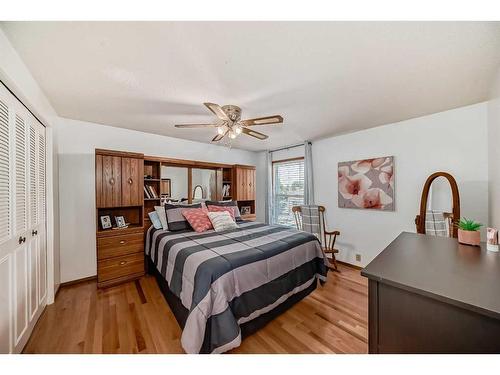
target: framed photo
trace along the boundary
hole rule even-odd
[[[251,213],[251,207],[249,206],[242,206],[241,209],[241,215],[247,215]]]
[[[118,228],[122,228],[127,226],[125,220],[124,216],[117,216],[115,217],[116,225]]]
[[[112,226],[111,219],[109,215],[105,215],[107,216],[100,216],[101,225],[103,229],[108,229],[112,228]]]

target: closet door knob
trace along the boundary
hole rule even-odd
[[[18,240],[19,245],[20,244],[24,242],[23,239],[23,238],[21,235]]]
[[[38,235],[37,234],[37,230],[32,230],[32,236]]]
[[[26,242],[26,237],[23,237],[23,243]]]

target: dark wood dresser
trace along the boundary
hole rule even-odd
[[[143,276],[145,271],[144,262],[143,196],[144,176],[143,170],[144,166],[143,154],[97,149],[95,154],[96,170],[96,231],[97,253],[97,271],[98,287],[105,287],[114,285]],[[128,228],[116,229],[103,229],[100,220],[102,216],[109,216],[113,222],[115,216],[123,216],[128,224]]]
[[[360,273],[369,279],[369,353],[500,353],[500,253],[488,252],[484,244],[479,248],[459,244],[455,238],[443,238],[403,232]]]

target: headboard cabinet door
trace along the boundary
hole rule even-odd
[[[143,162],[141,159],[133,158],[124,158],[122,160],[122,178],[121,182],[122,186],[122,206],[135,206],[142,205],[143,197]]]

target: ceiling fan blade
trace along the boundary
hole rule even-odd
[[[216,127],[219,125],[217,124],[175,124],[177,125],[173,125],[177,128],[197,128],[212,127]]]
[[[283,122],[283,117],[279,115],[272,115],[274,116],[269,116],[258,118],[243,120],[239,123],[243,126],[252,126],[259,125],[274,124],[278,124]]]
[[[242,128],[242,133],[243,133],[256,138],[260,140],[264,140],[268,138],[268,136],[259,132],[249,129],[245,128]]]
[[[212,140],[212,142],[216,142],[219,141],[224,138],[229,131],[229,128],[227,128],[225,132],[222,134],[217,134]]]
[[[212,103],[204,103],[205,106],[220,119],[225,121],[229,121],[230,120],[228,116],[227,115],[218,104]]]

